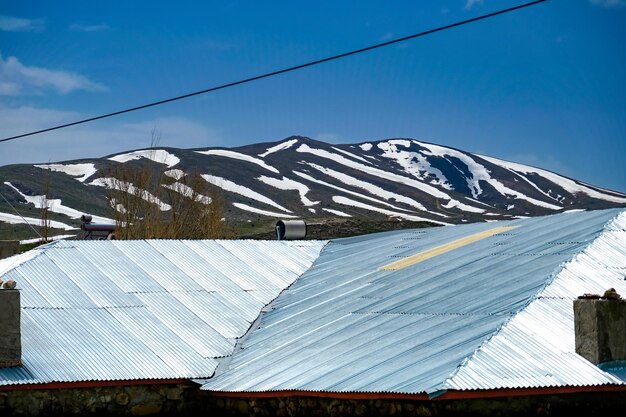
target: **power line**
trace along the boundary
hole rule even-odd
[[[445,30],[482,20],[545,2],[546,0],[536,0],[516,6],[483,15],[436,28],[380,43],[303,64],[263,74],[234,82],[162,100],[121,110],[89,118],[44,129],[1,139],[0,142],[4,142],[64,128],[114,116],[168,103],[203,94],[239,85],[293,71],[335,60],[398,43]]]
[[[39,238],[43,240],[43,238],[33,227],[17,210],[7,199],[1,192],[0,195],[4,200],[15,212],[31,229],[33,232],[39,236]]]

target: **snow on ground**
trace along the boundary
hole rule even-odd
[[[494,206],[478,200],[473,199],[469,197],[465,196],[464,198],[468,200],[473,202],[474,203],[486,206],[492,208],[496,208]]]
[[[272,217],[287,218],[297,218],[297,216],[280,213],[273,212],[252,207],[245,204],[239,203],[231,203],[236,207],[242,210],[252,212],[254,213]]]
[[[29,224],[37,226],[41,226],[42,220],[38,218],[25,217],[23,218],[19,216],[11,214],[5,213],[0,213],[0,221],[7,223],[14,224]],[[51,228],[55,228],[67,230],[77,230],[78,228],[63,223],[58,221],[48,220],[49,226]]]
[[[310,190],[306,185],[283,176],[284,178],[280,179],[270,177],[262,176],[256,179],[260,181],[275,188],[283,190],[296,190],[299,192],[300,198],[305,207],[316,205],[320,203],[320,201],[312,201],[307,198],[306,195]]]
[[[57,172],[62,172],[66,174],[78,178],[74,178],[79,182],[83,182],[98,171],[93,163],[85,163],[81,164],[55,164],[33,165],[38,168],[45,169]]]
[[[348,194],[356,196],[362,199],[365,199],[376,203],[382,205],[398,210],[402,211],[411,212],[410,210],[404,209],[393,205],[384,201],[373,198],[350,190],[337,186],[315,178],[307,174],[295,171],[293,171],[294,174],[299,176],[304,179],[342,192]]]
[[[278,151],[288,149],[299,141],[296,139],[291,139],[269,148],[263,153],[257,155],[263,158],[270,154]]]
[[[358,146],[364,151],[370,151],[372,149],[373,145],[370,143],[364,143]]]
[[[181,162],[179,158],[163,149],[145,149],[117,155],[116,155],[107,159],[122,163],[143,158],[149,159],[155,162],[167,165],[170,168]]]
[[[170,205],[161,201],[160,199],[149,192],[135,187],[133,183],[124,182],[112,177],[100,177],[88,184],[90,185],[99,186],[111,189],[115,189],[127,192],[133,195],[139,195],[143,199],[151,203],[157,204],[161,211],[167,211],[171,209]]]
[[[48,211],[55,213],[62,214],[74,219],[79,219],[85,213],[67,206],[63,205],[61,199],[48,199],[44,200],[45,196],[41,195],[37,196],[29,196],[24,194],[16,187],[9,182],[3,182],[7,185],[12,188],[24,198],[28,203],[33,204],[36,208],[40,209],[44,207],[44,201],[48,207]],[[104,217],[96,216],[92,216],[92,220],[97,223],[115,223],[115,220]]]
[[[333,201],[339,204],[360,208],[372,211],[381,213],[392,216],[396,216],[407,220],[416,221],[425,221],[438,224],[445,225],[449,225],[449,223],[442,222],[402,213],[396,212],[373,206],[360,202],[351,199],[343,196],[333,196]]]
[[[472,178],[467,177],[467,182],[474,198],[481,194],[482,190],[479,183],[481,180],[487,182],[503,196],[510,195],[529,202],[534,205],[554,210],[560,210],[562,207],[529,197],[522,193],[506,186],[499,181],[491,177],[489,172],[485,167],[474,160],[471,156],[456,150],[436,145],[413,141],[428,150],[428,155],[443,157],[452,156],[460,160],[465,164],[472,175]]]
[[[312,148],[305,144],[301,144],[298,148],[296,152],[309,153],[320,157],[329,159],[353,169],[359,170],[374,176],[413,187],[434,197],[447,200],[454,200],[449,195],[438,189],[430,185],[421,182],[415,179],[395,174],[373,167],[361,164],[357,162],[348,159],[342,156],[324,150]],[[459,207],[471,207],[458,202]]]
[[[311,213],[316,214],[316,210],[313,208],[308,208],[308,209]]]
[[[563,197],[559,195],[556,197],[552,197],[554,196],[550,195],[551,190],[548,190],[548,192],[545,192],[529,179],[526,177],[515,171],[509,170],[512,174],[516,175],[517,177],[521,179],[532,187],[538,192],[550,199],[555,201],[559,203],[562,203]],[[514,178],[515,182],[519,182],[518,178]]]
[[[441,157],[447,160],[447,156],[455,157],[465,164],[471,174],[471,177],[466,177],[467,184],[471,191],[474,198],[477,198],[482,192],[479,181],[481,180],[489,182],[492,179],[488,170],[482,165],[478,163],[468,155],[459,151],[442,146],[416,141],[413,142],[428,150],[423,152],[425,155]]]
[[[388,201],[392,199],[400,203],[403,203],[414,207],[422,211],[429,211],[422,204],[411,198],[388,191],[380,187],[358,179],[343,173],[311,163],[306,164],[310,166],[326,175],[330,176],[349,186],[359,188],[364,190],[375,196],[380,197]]]
[[[168,185],[162,184],[163,187],[174,191],[188,198],[190,198],[195,195],[194,200],[202,203],[206,205],[210,204],[212,200],[210,197],[197,193],[195,193],[193,189],[187,185],[176,182]]]
[[[338,210],[330,209],[326,208],[322,208],[322,210],[333,214],[338,216],[345,217],[352,217],[351,215]]]
[[[269,198],[262,195],[246,187],[237,184],[224,178],[205,174],[200,175],[208,182],[226,191],[235,193],[257,201],[277,208],[285,212],[291,213],[291,211],[283,207]]]
[[[481,155],[477,155],[492,163],[500,166],[514,172],[528,174],[533,173],[541,176],[556,184],[568,192],[573,194],[581,192],[593,198],[619,203],[626,203],[626,197],[621,197],[605,194],[602,193],[592,188],[587,187],[572,180],[551,172],[545,170],[524,165]]]
[[[262,167],[274,173],[280,173],[277,169],[271,166],[266,163],[261,159],[245,154],[228,150],[215,149],[217,150],[197,151],[194,152],[206,155],[212,155],[225,157],[244,161],[252,163]]]
[[[537,206],[538,206],[554,210],[558,210],[562,209],[562,207],[529,197],[522,193],[512,189],[499,182],[500,181],[492,180],[488,182],[501,194],[505,196],[507,195],[511,195],[518,199],[525,200]]]
[[[398,149],[398,145],[406,147],[410,147],[410,142],[406,140],[392,140],[385,142],[381,142],[376,146],[383,151],[382,156],[394,160],[409,174],[421,180],[430,182],[432,184],[441,186],[451,191],[452,187],[443,173],[439,169],[432,167],[425,156],[418,152],[412,152]]]
[[[364,162],[368,164],[372,164],[371,162],[367,160],[362,157],[349,152],[336,147],[331,147],[336,151],[342,153],[354,159],[356,159]]]
[[[164,172],[165,175],[178,181],[179,180],[185,176],[186,174],[185,172],[179,169],[172,169]]]
[[[118,203],[115,198],[111,198],[109,201],[110,206],[116,210],[118,212],[123,214],[127,212],[127,211],[122,203]]]
[[[441,206],[449,209],[453,208],[457,208],[468,212],[482,213],[486,212],[484,211],[486,210],[463,204],[456,200],[450,200],[445,204]]]
[[[75,237],[75,235],[57,235],[55,236],[51,236],[47,237],[48,241],[54,241],[63,239],[68,238]],[[34,238],[32,239],[20,240],[20,244],[27,244],[39,242],[43,239],[39,238]]]

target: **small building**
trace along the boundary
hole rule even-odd
[[[0,368],[0,412],[4,414],[78,414],[104,412],[123,414],[164,414],[187,411],[245,415],[509,415],[566,415],[573,411],[614,413],[626,406],[626,303],[618,295],[626,295],[626,211],[616,209],[564,213],[550,216],[426,229],[402,230],[327,241],[88,241],[56,242],[0,262],[0,278],[16,280],[21,298],[21,366]]]

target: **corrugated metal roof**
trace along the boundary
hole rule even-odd
[[[620,384],[620,380],[594,366],[575,353],[572,301],[585,292],[602,292],[609,286],[626,295],[626,283],[623,278],[626,261],[626,212],[607,210],[569,213],[510,221],[384,233],[332,241],[309,270],[262,313],[259,328],[251,331],[236,350],[228,366],[204,385],[203,390],[245,392],[291,390],[337,392],[437,393],[449,389],[475,389]],[[380,270],[387,264],[498,226],[519,226],[512,230],[494,235],[398,270]]]
[[[0,369],[0,385],[31,384],[54,382],[198,378],[211,377],[218,363],[216,358],[230,355],[237,339],[245,333],[262,308],[307,269],[327,242],[323,241],[147,241],[58,241],[17,256],[0,261],[2,278],[17,280],[22,300],[22,367]]]

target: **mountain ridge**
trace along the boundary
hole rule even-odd
[[[32,215],[37,208],[36,197],[41,197],[47,181],[49,188],[47,199],[58,201],[52,212],[53,219],[79,227],[76,214],[82,212],[107,218],[113,218],[107,200],[107,175],[121,167],[142,167],[164,175],[168,182],[163,187],[182,193],[181,179],[194,171],[224,193],[228,221],[248,222],[295,218],[312,219],[349,218],[388,219],[444,225],[542,215],[571,210],[588,210],[626,206],[626,194],[592,185],[543,169],[410,138],[394,138],[350,144],[331,144],[302,136],[291,136],[279,141],[257,143],[236,147],[212,147],[190,148],[157,147],[116,153],[99,158],[90,158],[44,164],[21,164],[0,166],[0,191],[19,212]],[[0,200],[0,224],[18,221],[12,207]]]

